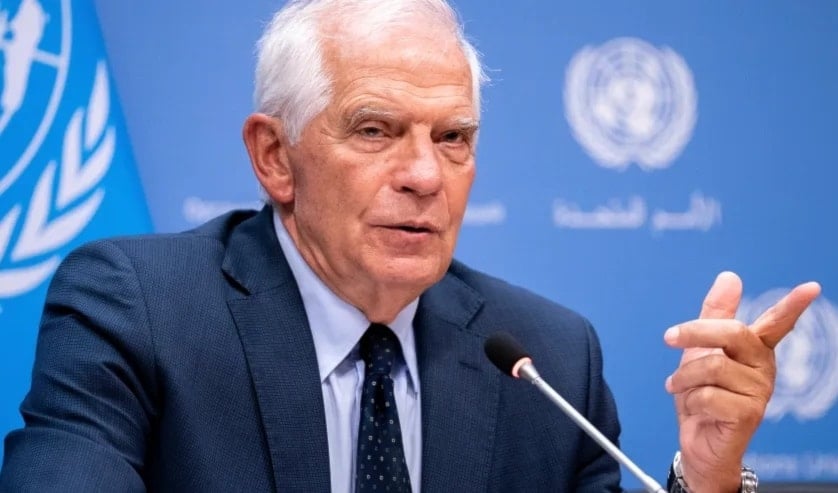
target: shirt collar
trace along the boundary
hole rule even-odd
[[[307,316],[313,338],[321,382],[325,381],[328,377],[356,346],[370,324],[362,312],[336,295],[314,272],[305,261],[285,228],[278,214],[274,208],[273,217],[274,227],[278,241],[297,283]],[[413,322],[418,306],[418,297],[400,311],[392,323],[388,325],[399,339],[412,386],[418,390],[418,368],[413,327]]]

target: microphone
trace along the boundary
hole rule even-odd
[[[541,391],[587,434],[601,446],[605,451],[637,477],[649,493],[666,493],[665,489],[652,478],[646,474],[592,424],[547,383],[543,381],[535,368],[529,355],[523,348],[510,334],[503,332],[498,332],[489,337],[484,346],[484,351],[491,362],[500,370],[510,376],[528,381]]]

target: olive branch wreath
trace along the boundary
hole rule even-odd
[[[573,135],[587,153],[603,167],[622,171],[633,162],[646,171],[666,168],[685,146],[695,126],[697,116],[697,98],[691,73],[684,59],[671,49],[664,47],[659,49],[659,61],[666,71],[673,89],[670,93],[672,112],[668,126],[644,146],[623,147],[612,142],[597,126],[591,113],[589,98],[587,92],[589,88],[589,77],[598,57],[596,48],[585,47],[572,58],[566,71],[564,94],[565,113]]]
[[[4,261],[9,250],[11,267],[0,268],[0,299],[15,297],[32,290],[43,282],[54,272],[61,260],[58,251],[76,237],[88,225],[104,198],[105,192],[99,185],[109,169],[114,155],[116,138],[114,128],[108,125],[110,110],[110,91],[106,64],[101,60],[97,66],[92,90],[87,106],[78,108],[72,116],[65,130],[60,159],[50,161],[41,173],[27,206],[23,201],[12,206],[0,220],[0,262]],[[22,216],[23,222],[15,242],[10,241]]]

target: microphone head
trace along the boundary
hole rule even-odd
[[[518,378],[518,370],[523,359],[529,360],[528,354],[513,336],[505,332],[498,332],[491,335],[486,341],[484,345],[484,351],[491,362],[499,369],[508,375]]]

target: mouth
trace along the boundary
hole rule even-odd
[[[441,230],[432,223],[428,222],[412,221],[401,223],[395,223],[383,224],[379,226],[382,235],[378,237],[382,246],[386,251],[400,255],[423,255],[427,253],[427,249],[433,246],[437,240],[441,238]]]
[[[388,229],[402,231],[407,233],[418,234],[429,234],[436,233],[438,229],[429,224],[421,224],[409,223],[407,224],[400,224],[390,225],[384,226]]]
[[[433,231],[429,228],[425,227],[414,226],[404,225],[402,226],[395,226],[394,230],[395,229],[411,233],[430,233]]]

